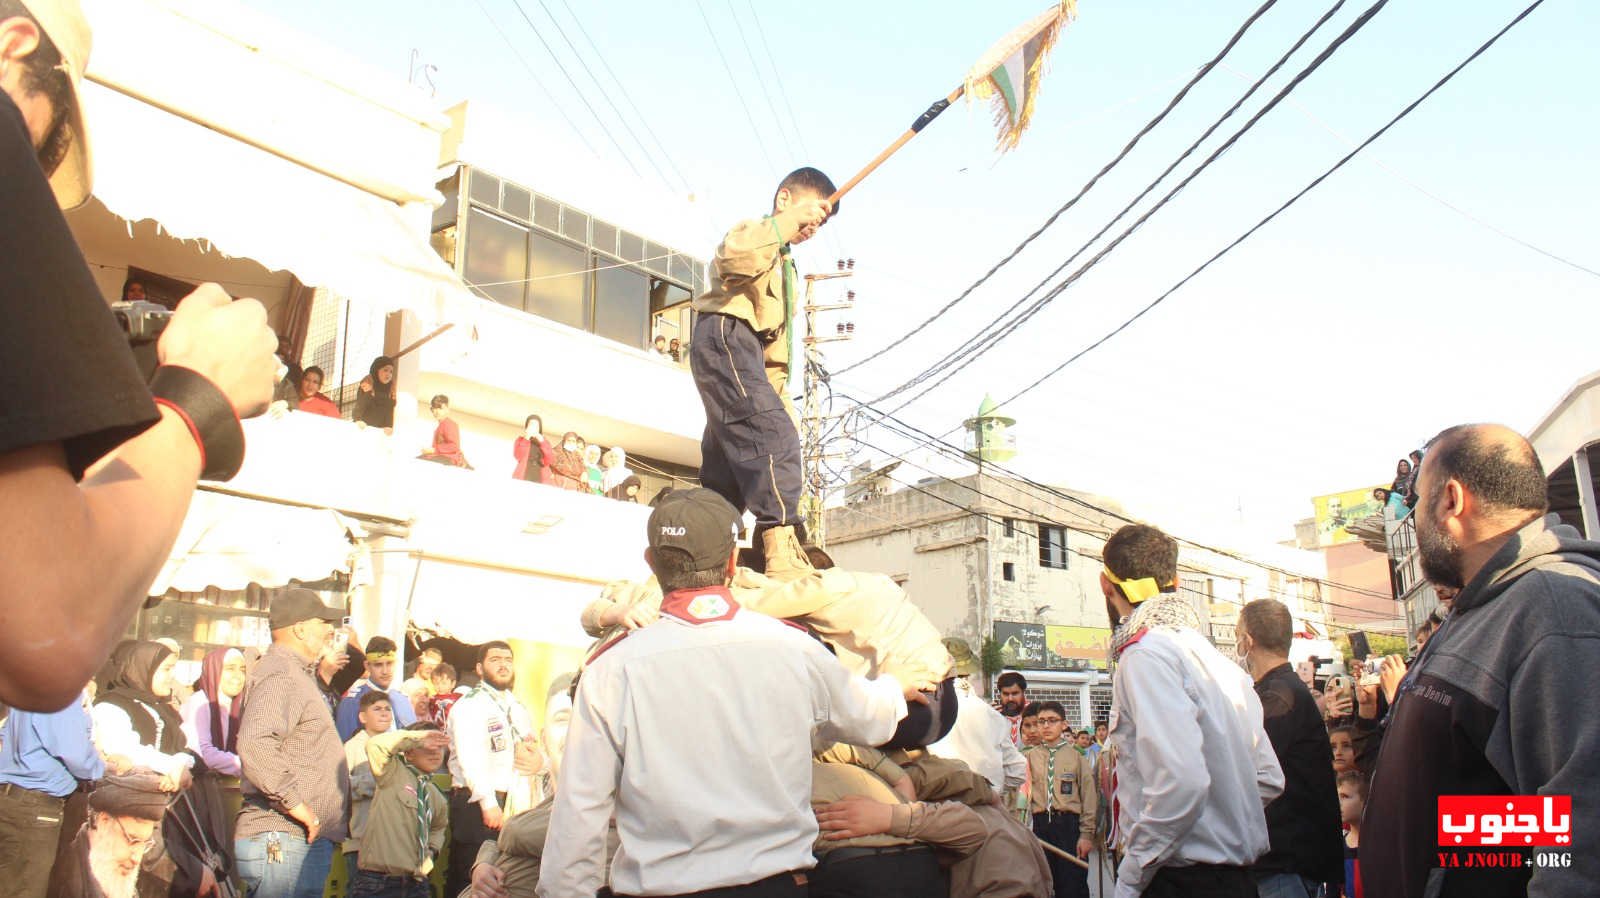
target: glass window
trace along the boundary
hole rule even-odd
[[[1002,567],[1003,579],[1008,582],[1015,581],[1015,566],[1013,562],[1003,562]]]
[[[528,233],[526,229],[477,208],[470,208],[468,216],[467,241],[463,274],[465,282],[479,294],[502,304],[519,309],[524,309],[525,282],[528,277]]]
[[[646,255],[644,263],[648,269],[664,276],[668,275],[669,267],[667,257],[669,250],[662,245],[652,242],[647,242],[645,247]]]
[[[1039,526],[1039,562],[1042,567],[1061,569],[1068,569],[1067,532],[1065,528],[1043,525]]]
[[[591,245],[595,248],[609,254],[615,255],[617,251],[617,242],[618,230],[615,226],[595,219],[592,227],[593,231]]]
[[[529,238],[530,256],[527,311],[584,330],[589,329],[588,299],[590,276],[588,271],[590,256],[586,250],[567,242],[532,233]]]
[[[472,170],[470,178],[470,198],[474,202],[498,208],[500,199],[500,182],[498,178],[480,171]]]
[[[644,347],[649,339],[648,330],[650,319],[650,295],[645,275],[622,266],[597,269],[595,276],[594,329],[597,335],[636,347]],[[608,260],[597,258],[597,265],[607,265]]]
[[[536,195],[533,220],[535,224],[551,231],[557,231],[559,227],[560,205],[557,201],[541,195]]]
[[[639,262],[644,259],[644,242],[642,237],[631,232],[623,231],[620,238],[620,254],[626,261]]]
[[[650,308],[651,312],[659,312],[688,302],[693,298],[689,291],[659,278],[651,278],[649,284]]]
[[[561,233],[572,240],[587,244],[589,238],[588,228],[590,216],[569,206],[564,208],[562,216]]]
[[[669,276],[680,284],[691,285],[695,282],[689,258],[675,252],[670,258]]]
[[[523,221],[531,220],[532,214],[532,193],[525,188],[507,182],[504,186],[504,196],[501,208],[506,214]]]

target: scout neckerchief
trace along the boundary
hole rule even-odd
[[[701,589],[683,589],[670,592],[663,597],[660,610],[663,615],[687,623],[696,625],[728,620],[734,617],[741,607],[726,585]]]
[[[1054,803],[1057,794],[1057,777],[1055,763],[1057,752],[1063,748],[1070,747],[1076,748],[1074,743],[1063,740],[1053,745],[1043,745],[1039,746],[1047,755],[1046,783],[1047,791],[1046,809],[1047,819],[1053,817]]]
[[[486,679],[479,682],[461,695],[461,701],[480,693],[485,694],[494,705],[504,718],[511,735],[511,744],[515,744],[521,737],[517,729],[514,717],[511,712],[511,701],[505,697],[507,692],[494,688]]]
[[[784,303],[784,337],[788,350],[787,363],[787,384],[792,385],[800,381],[800,355],[796,349],[796,329],[794,319],[798,274],[792,257],[790,244],[784,244],[780,249],[780,261],[783,267],[782,276],[782,284]]]
[[[397,753],[396,757],[402,765],[414,778],[417,798],[417,832],[419,856],[418,867],[425,866],[431,860],[429,846],[432,811],[428,785],[432,779],[410,763],[402,753]],[[421,870],[424,875],[431,871]]]

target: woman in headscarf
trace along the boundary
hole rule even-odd
[[[1412,464],[1407,458],[1398,459],[1395,478],[1391,486],[1391,491],[1399,493],[1403,496],[1409,487],[1412,479]]]
[[[515,440],[513,450],[516,465],[513,475],[516,479],[551,485],[554,478],[552,470],[555,450],[542,433],[542,418],[537,414],[526,417],[524,433]]]
[[[585,441],[577,433],[568,431],[564,434],[561,446],[556,448],[553,466],[555,484],[565,489],[576,491],[586,491],[587,466],[584,457]]]
[[[606,494],[611,498],[621,501],[639,503],[639,494],[642,488],[642,483],[639,477],[630,473],[628,477]]]
[[[148,767],[160,775],[160,788],[178,794],[161,826],[165,851],[152,863],[148,857],[146,867],[161,887],[149,892],[141,886],[141,894],[163,894],[179,898],[215,894],[231,863],[227,849],[227,822],[215,776],[189,752],[180,714],[170,701],[176,657],[167,647],[153,642],[126,641],[113,652],[108,687],[98,696],[94,709],[95,739],[102,753],[126,756],[138,767]]]
[[[604,493],[603,481],[604,477],[603,472],[600,466],[602,453],[600,446],[596,444],[586,445],[584,452],[585,470],[585,491],[599,496]]]
[[[246,680],[246,663],[242,652],[236,648],[218,648],[208,653],[203,660],[201,676],[195,685],[195,692],[181,705],[180,714],[189,750],[199,755],[205,766],[219,775],[240,777],[240,763],[237,752],[237,735],[243,702],[242,695]]]
[[[368,377],[363,380],[357,395],[355,420],[365,425],[382,429],[392,435],[396,402],[395,393],[395,379],[396,363],[391,357],[379,355],[371,364]]]
[[[612,495],[617,488],[634,473],[626,465],[626,452],[621,446],[614,446],[604,453],[601,460],[602,476],[602,487],[607,495]]]

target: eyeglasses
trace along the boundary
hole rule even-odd
[[[154,829],[150,837],[143,839],[137,839],[128,832],[120,817],[112,816],[111,818],[123,836],[130,848],[142,848],[147,850],[155,845],[157,840]]]

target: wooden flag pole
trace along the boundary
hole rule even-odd
[[[1075,855],[1060,848],[1041,839],[1036,836],[1040,844],[1045,851],[1054,854],[1079,866],[1086,870],[1090,869],[1088,863]]]
[[[946,97],[934,103],[913,122],[911,126],[890,145],[853,177],[828,198],[830,205],[835,204],[850,191],[913,138],[918,133],[965,93],[965,84],[959,86]]]

